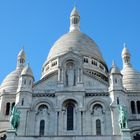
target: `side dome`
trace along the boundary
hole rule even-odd
[[[135,91],[140,91],[140,73],[135,70],[130,66],[125,67],[122,71],[123,79],[123,83],[124,87],[128,90]]]
[[[12,72],[8,75],[6,77],[3,81],[0,87],[0,91],[4,90],[5,92],[16,93],[16,91],[18,87],[18,83],[19,79],[22,69],[23,68],[18,68],[20,69],[17,69]]]
[[[68,33],[63,35],[63,36],[59,38],[61,39],[58,39],[52,47],[49,53],[47,60],[48,61],[54,58],[64,54],[68,52],[70,50],[71,50],[75,53],[80,54],[85,56],[89,56],[94,57],[94,58],[103,62],[104,62],[104,61],[97,45],[92,39],[83,33],[79,31],[72,31]]]
[[[140,91],[140,73],[135,70],[132,66],[130,62],[131,58],[131,55],[129,51],[126,46],[126,44],[124,44],[124,48],[122,52],[123,68],[121,72],[123,76],[123,84],[126,89],[132,91]]]
[[[3,81],[0,87],[0,91],[4,91],[9,93],[13,93],[15,94],[17,90],[18,86],[19,78],[24,67],[25,61],[25,53],[23,49],[22,48],[17,57],[17,66],[15,70],[13,71],[8,75],[6,77]]]

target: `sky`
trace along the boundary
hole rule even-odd
[[[20,50],[23,46],[26,53],[26,63],[29,62],[34,74],[35,80],[39,80],[41,76],[41,68],[47,57],[50,49],[56,40],[65,33],[69,32],[69,19],[70,13],[75,4],[81,16],[80,30],[92,38],[98,45],[105,61],[109,69],[110,69],[113,59],[120,69],[122,69],[122,65],[121,54],[123,47],[123,43],[126,43],[131,54],[131,62],[133,66],[136,70],[140,71],[140,0],[0,0],[0,66],[0,84],[6,76],[12,71],[15,70],[17,61],[17,55]]]

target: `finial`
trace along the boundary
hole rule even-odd
[[[22,49],[24,51],[25,46],[23,44]]]
[[[123,44],[124,48],[127,48],[127,44],[125,43]]]
[[[76,7],[76,0],[74,2],[74,7]]]
[[[27,65],[28,69],[30,66],[30,62],[28,62]]]
[[[112,62],[112,67],[116,66],[115,63],[114,59]]]

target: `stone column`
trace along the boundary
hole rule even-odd
[[[82,69],[80,67],[79,72],[79,82],[82,82]]]
[[[58,68],[58,85],[59,87],[63,87],[63,69],[62,68]]]
[[[58,68],[58,82],[62,81],[61,80],[61,70],[62,69]]]
[[[82,71],[80,67],[78,70],[78,83],[81,83],[82,81]]]
[[[63,84],[64,78],[64,72],[62,68],[61,70],[60,73],[61,71],[60,77],[61,75],[61,81]]]
[[[77,132],[77,135],[81,135],[81,111],[80,110],[76,110],[75,113],[75,118],[76,116],[75,120],[74,124],[75,122],[75,128],[74,128]],[[78,130],[76,130],[76,129],[77,129]]]

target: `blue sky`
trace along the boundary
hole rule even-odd
[[[112,61],[113,59],[121,70],[122,67],[121,52],[123,48],[123,43],[126,42],[131,53],[132,58],[131,63],[133,64],[134,68],[140,71],[140,0],[0,0],[0,51],[1,49],[0,58],[0,84],[6,75],[16,68],[17,55],[21,48],[24,46],[27,58],[27,63],[30,62],[36,80],[39,80],[41,75],[41,69],[42,65],[46,59],[50,49],[53,44],[60,36],[69,31],[69,15],[75,3],[81,16],[81,31],[87,34],[98,44],[103,55],[104,59],[110,69]]]

